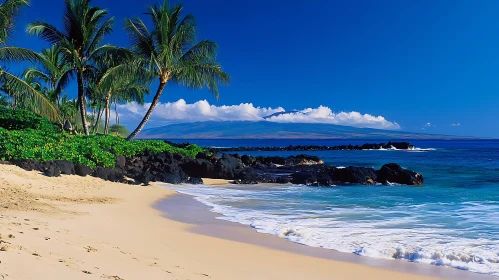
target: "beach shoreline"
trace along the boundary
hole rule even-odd
[[[175,197],[176,192],[157,186],[140,187],[114,183],[91,177],[66,176],[51,178],[34,171],[30,172],[11,165],[0,165],[0,189],[1,193],[0,232],[2,243],[0,247],[0,279],[145,279],[247,279],[332,279],[438,279],[434,277],[354,263],[326,259],[228,239],[211,236],[205,232],[198,232],[199,226],[164,217],[164,213],[154,207],[169,197]],[[464,273],[460,275],[475,275],[474,279],[487,279],[484,275]],[[260,239],[267,235],[253,233]],[[178,204],[176,210],[186,212]],[[252,232],[245,228],[244,232]]]
[[[415,275],[430,277],[437,277],[441,279],[497,279],[497,277],[469,272],[447,267],[441,267],[425,264],[393,259],[393,260],[368,257],[329,249],[308,246],[290,241],[274,235],[258,232],[249,226],[221,219],[222,215],[211,211],[210,207],[196,200],[193,196],[177,192],[176,194],[168,197],[163,200],[156,203],[154,207],[162,211],[164,216],[169,219],[196,226],[189,230],[194,233],[269,248],[276,250],[339,262],[343,262]],[[206,181],[205,185],[212,187],[221,187],[220,182],[202,179]],[[170,186],[166,184],[158,184],[169,189]],[[224,185],[231,187],[238,185]]]

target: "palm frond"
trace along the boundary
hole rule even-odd
[[[184,65],[189,64],[196,63],[200,60],[214,60],[216,57],[218,46],[215,42],[207,40],[203,40],[198,43],[192,47],[186,52],[182,56],[179,61],[179,65]]]
[[[6,78],[6,86],[9,90],[18,94],[22,94],[28,96],[30,101],[29,104],[24,104],[36,113],[43,116],[47,117],[53,121],[58,120],[58,111],[56,107],[49,101],[47,97],[40,92],[33,88],[30,84],[16,76],[8,72],[4,72],[0,73]]]
[[[16,17],[18,12],[21,8],[25,6],[29,6],[29,0],[5,0],[0,6],[0,44],[5,44],[14,26],[13,22],[15,17]]]
[[[150,58],[151,56],[156,54],[154,43],[151,35],[145,25],[143,21],[139,19],[134,20],[126,19],[125,22],[125,29],[128,33],[129,38],[132,42],[132,45],[137,54],[145,58]]]
[[[46,22],[38,20],[37,20],[28,24],[26,31],[28,34],[32,35],[36,35],[45,40],[51,44],[57,44],[61,42],[63,40],[67,37],[54,26]]]
[[[40,79],[46,82],[50,81],[50,77],[45,73],[37,69],[33,68],[27,68],[24,72],[23,76],[24,76],[25,79]]]
[[[70,81],[74,79],[76,75],[75,75],[74,71],[70,70],[66,70],[68,71],[63,72],[62,76],[59,79],[56,86],[55,91],[57,94],[59,96],[65,88],[69,85]]]
[[[32,62],[36,62],[40,59],[39,55],[31,50],[23,48],[17,47],[0,47],[0,61],[13,62],[25,61],[27,60]]]
[[[102,41],[104,37],[105,36],[109,34],[113,31],[114,18],[109,18],[111,19],[106,20],[98,29],[93,36],[93,37],[86,51],[87,54],[95,50]]]
[[[173,81],[177,83],[192,89],[199,89],[205,87],[212,92],[217,99],[219,98],[218,84],[228,85],[231,79],[229,75],[222,70],[221,66],[217,63],[208,61],[209,62],[201,62],[197,64],[185,66],[176,70],[172,78]]]

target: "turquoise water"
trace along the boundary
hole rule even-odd
[[[342,166],[352,165],[379,168],[385,163],[394,162],[423,174],[426,182],[422,187],[395,186],[342,186],[325,188],[300,186],[248,186],[224,188],[197,186],[177,189],[181,192],[192,195],[198,200],[212,207],[213,211],[222,214],[222,219],[249,225],[258,231],[276,235],[298,243],[378,258],[397,259],[450,267],[481,273],[499,276],[499,141],[483,140],[479,141],[410,141],[421,150],[411,151],[318,151],[306,153],[321,157],[327,164]],[[261,141],[235,140],[217,141],[197,140],[200,145],[211,146],[283,146],[291,144],[316,144],[321,145],[358,144],[354,141],[328,141],[322,140],[292,141],[268,140]],[[301,152],[249,152],[254,155],[293,155]],[[370,141],[357,141],[361,144]]]

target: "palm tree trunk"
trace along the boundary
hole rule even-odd
[[[145,125],[149,119],[156,106],[165,87],[166,83],[167,82],[160,82],[158,89],[149,109],[137,127],[127,138],[128,141],[132,140],[138,135]]]
[[[93,118],[94,122],[97,117],[97,112],[94,104],[90,105],[92,106],[92,120]]]
[[[78,72],[77,74],[78,92],[78,100],[80,104],[80,113],[82,124],[83,132],[85,135],[89,135],[88,129],[86,121],[86,112],[85,101],[84,90],[83,79],[82,74]]]
[[[106,97],[105,106],[105,123],[104,134],[107,135],[108,133],[109,126],[110,112],[109,107],[110,99],[110,95],[109,93]]]
[[[95,119],[95,123],[93,127],[93,132],[94,134],[97,133],[99,125],[99,122],[102,116],[102,111],[103,113],[102,106],[102,102],[99,102],[99,108],[96,120]]]
[[[115,107],[115,111],[116,119],[116,123],[117,125],[121,124],[119,122],[120,118],[119,120],[119,115],[117,111],[117,102],[116,98],[114,103]]]

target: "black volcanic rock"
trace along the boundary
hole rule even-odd
[[[33,160],[19,160],[14,163],[27,170],[38,170],[49,176],[58,176],[62,174],[76,174],[82,176],[90,175],[110,181],[128,183],[124,176],[134,179],[136,183],[147,184],[152,181],[176,184],[186,183],[193,184],[202,184],[202,178],[208,178],[234,180],[234,183],[243,184],[269,183],[276,184],[284,184],[288,183],[319,186],[328,186],[348,184],[354,184],[369,185],[377,183],[395,183],[409,185],[421,185],[424,181],[422,175],[413,171],[405,169],[394,163],[384,165],[380,170],[363,167],[353,167],[339,168],[326,165],[319,157],[307,155],[300,155],[285,157],[274,156],[270,157],[229,154],[224,155],[199,153],[195,158],[185,157],[177,153],[162,152],[157,154],[147,152],[133,157],[116,157],[115,168],[96,167],[93,171],[90,167],[61,160],[49,161],[40,163]],[[368,144],[361,146],[345,146],[346,149],[352,149],[383,148],[387,145],[391,148],[411,148],[410,143],[402,142],[394,144],[390,142],[381,146]]]
[[[190,177],[186,183],[190,184],[195,185],[203,184],[203,180],[201,178],[197,178],[191,177],[191,179]]]
[[[139,183],[143,184],[147,186],[151,180],[153,180],[154,177],[148,170],[142,173],[138,173],[133,177],[137,183]]]
[[[356,184],[362,184],[367,185],[372,184],[376,181],[377,177],[374,168],[354,167],[350,166],[345,168],[340,168],[332,167],[329,172],[329,174],[333,181]]]
[[[116,156],[115,164],[115,168],[122,169],[122,171],[125,167],[126,163],[126,158],[123,156]]]
[[[309,171],[298,171],[300,172],[296,172],[291,175],[292,179],[291,178],[291,183],[295,184],[312,185],[317,185],[317,177],[318,173],[317,172]]]
[[[92,169],[90,167],[80,164],[76,164],[75,167],[75,174],[83,177],[88,175],[92,174]]]
[[[381,169],[377,173],[378,181],[385,184],[388,183],[395,183],[407,185],[420,185],[424,183],[424,179],[422,175],[413,171],[405,169],[394,163],[393,163],[383,165]]]
[[[60,176],[61,172],[59,168],[55,162],[53,161],[48,161],[40,163],[39,170],[49,177],[56,177]]]
[[[93,173],[93,176],[96,177],[106,180],[114,182],[124,182],[126,181],[124,177],[124,175],[122,171],[118,169],[100,167],[96,167],[96,168]]]
[[[17,160],[14,162],[16,166],[28,171],[39,170],[40,168],[40,164],[38,161],[30,159],[20,159],[22,160]]]
[[[225,154],[220,158],[212,157],[211,160],[206,159],[205,160],[206,156],[201,156],[193,160],[190,160],[183,164],[182,167],[186,174],[190,177],[204,178],[225,179],[233,180],[238,178],[240,174],[245,167],[241,159],[240,159],[235,156],[227,154]]]
[[[214,165],[212,162],[206,159],[199,158],[194,160],[189,161],[183,165],[183,168],[187,175],[191,177],[204,178],[216,178],[217,176]]]
[[[64,160],[54,160],[54,163],[57,165],[61,172],[61,174],[70,175],[76,174],[75,173],[75,165],[71,162]]]
[[[219,159],[215,165],[215,170],[217,178],[224,179],[236,179],[244,167],[243,163],[242,163],[241,159],[238,158],[228,154],[224,154],[221,159]]]
[[[241,184],[254,184],[261,183],[264,181],[261,175],[259,175],[257,171],[255,169],[251,168],[245,168],[239,175],[239,180],[236,181],[236,183]]]

